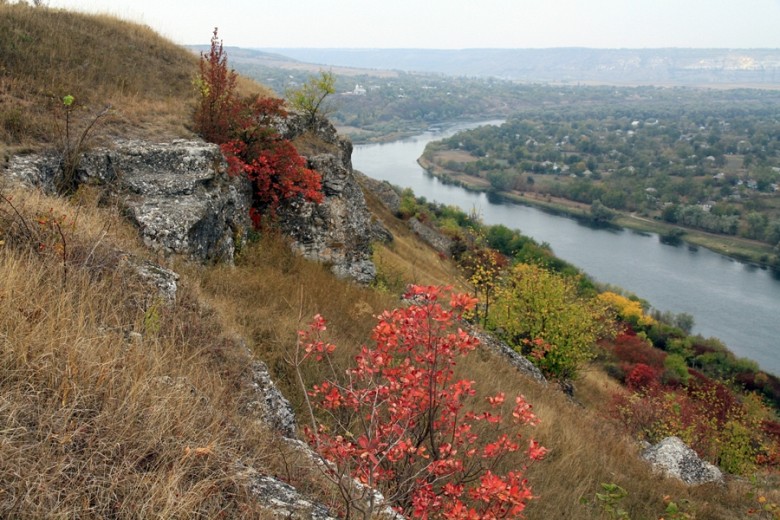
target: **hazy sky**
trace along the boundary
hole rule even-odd
[[[149,25],[174,41],[184,44],[207,43],[216,25],[226,46],[257,47],[435,48],[537,48],[570,46],[609,48],[675,47],[780,48],[780,0],[361,0],[49,0],[48,5],[112,14]]]

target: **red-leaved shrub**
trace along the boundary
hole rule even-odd
[[[611,351],[618,360],[625,363],[634,364],[644,364],[662,370],[664,366],[664,361],[666,357],[666,353],[654,347],[645,339],[634,334],[628,334],[624,333],[617,336],[611,344]]]
[[[199,64],[199,75],[195,82],[199,92],[199,101],[193,117],[196,131],[207,141],[219,144],[226,142],[231,136],[231,118],[237,100],[236,95],[237,74],[227,66],[227,56],[223,49],[222,43],[218,38],[216,27],[212,35],[210,51],[206,54],[201,53],[201,58]]]
[[[410,518],[484,519],[519,518],[533,495],[523,473],[528,461],[540,460],[547,450],[533,440],[522,440],[521,426],[538,422],[522,395],[507,403],[503,393],[486,398],[484,403],[475,402],[475,382],[453,379],[457,360],[475,349],[479,341],[455,326],[462,313],[473,308],[477,300],[461,293],[449,295],[449,306],[440,301],[445,296],[439,288],[413,286],[406,296],[413,304],[381,314],[373,333],[374,347],[364,346],[354,360],[354,366],[344,371],[335,367],[332,355],[336,347],[318,339],[326,324],[318,315],[308,331],[301,332],[295,363],[302,384],[300,365],[311,358],[330,370],[330,377],[307,392],[311,425],[305,432],[312,447],[327,460],[327,475],[339,486],[344,502],[346,518],[358,511],[361,518],[369,518],[380,506],[346,474],[370,488],[379,488],[397,511]],[[502,473],[499,460],[511,456],[513,461]]]
[[[691,369],[690,383],[685,387],[673,388],[659,384],[657,378],[659,371],[638,363],[626,378],[627,386],[635,392],[622,391],[613,395],[610,407],[613,415],[631,432],[651,442],[655,442],[672,435],[678,436],[704,458],[730,472],[739,473],[748,473],[755,464],[771,465],[776,463],[779,443],[772,424],[765,419],[769,411],[757,395],[749,395],[739,398],[726,386]]]
[[[627,375],[625,381],[626,386],[631,390],[639,392],[659,384],[658,377],[660,372],[653,368],[643,363],[637,363]]]
[[[306,163],[289,140],[282,137],[276,129],[275,124],[287,116],[281,99],[250,97],[241,99],[236,92],[236,73],[228,69],[227,57],[214,29],[209,54],[201,54],[200,73],[197,83],[200,91],[200,101],[194,115],[195,128],[204,139],[219,144],[228,161],[230,174],[244,174],[252,182],[255,195],[251,215],[254,224],[259,227],[262,214],[275,215],[278,207],[284,200],[300,197],[307,201],[318,203],[322,201],[321,178],[318,173],[306,167]]]

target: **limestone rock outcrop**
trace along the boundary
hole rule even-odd
[[[249,386],[249,393],[251,397],[244,407],[245,412],[258,414],[263,421],[284,437],[292,439],[297,438],[295,415],[292,406],[277,387],[272,378],[265,363],[255,359],[251,366]]]
[[[449,256],[451,254],[453,246],[453,240],[442,233],[423,223],[413,216],[408,221],[409,228],[419,237],[441,254]]]
[[[438,252],[447,256],[451,256],[453,252],[453,247],[455,243],[452,239],[444,234],[414,217],[410,217],[407,222],[408,227],[423,241],[432,247]],[[379,199],[380,202],[392,212],[398,216],[401,204],[401,197],[396,189],[389,182],[376,180],[359,173],[359,177],[361,185]]]
[[[274,477],[255,473],[250,473],[249,478],[250,491],[267,511],[271,518],[298,520],[338,520],[324,506],[312,502],[305,498],[292,486]]]
[[[146,245],[163,254],[183,254],[204,262],[232,262],[237,249],[245,239],[250,228],[249,209],[252,203],[251,184],[243,178],[227,176],[225,159],[216,145],[196,140],[178,140],[170,143],[157,144],[140,141],[117,141],[114,147],[97,149],[84,154],[76,172],[76,184],[101,184],[125,209],[127,215],[137,226]],[[388,240],[393,236],[371,217],[351,164],[351,141],[339,137],[335,129],[327,120],[319,118],[313,123],[301,116],[293,115],[277,123],[282,136],[291,139],[307,135],[319,144],[307,155],[307,166],[321,173],[324,196],[322,205],[295,199],[279,209],[279,225],[292,240],[292,247],[307,258],[328,264],[336,275],[369,284],[376,277],[376,269],[371,259],[370,243],[375,239]],[[59,160],[55,155],[14,156],[8,169],[8,176],[53,192],[60,170]]]
[[[179,275],[175,272],[149,261],[140,261],[130,258],[128,261],[138,276],[150,286],[156,289],[158,297],[167,305],[172,305],[176,303],[176,297],[178,286]]]
[[[355,171],[356,175],[362,186],[374,194],[392,213],[396,214],[400,211],[401,197],[393,186],[387,181],[381,181],[367,176],[361,172]]]
[[[165,254],[175,253],[191,256],[202,261],[232,261],[238,244],[245,240],[251,224],[248,213],[251,202],[251,187],[245,179],[229,177],[226,173],[226,165],[218,146],[200,141],[177,140],[170,143],[158,144],[139,141],[118,141],[114,147],[93,150],[83,156],[76,173],[76,183],[103,185],[120,201],[128,216],[138,227],[142,238],[148,247]],[[59,160],[53,156],[13,157],[9,169],[10,176],[46,190],[53,190],[59,170]]]
[[[689,485],[696,485],[708,483],[723,483],[723,473],[715,466],[701,459],[694,450],[687,446],[680,438],[672,436],[664,439],[657,444],[646,449],[643,454],[643,458],[649,462],[654,467],[668,476],[677,478]]]
[[[352,146],[351,142],[338,136],[334,127],[326,120],[319,118],[312,124],[305,117],[292,115],[279,129],[286,138],[293,140],[306,134],[320,146],[307,155],[307,166],[319,172],[322,177],[324,200],[320,205],[296,200],[279,209],[279,223],[285,233],[293,239],[292,247],[306,257],[330,265],[333,273],[340,277],[353,279],[361,283],[370,283],[376,277],[376,268],[372,261],[370,244],[380,233],[368,210],[362,190],[353,171],[351,162]]]

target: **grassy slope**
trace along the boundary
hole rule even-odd
[[[318,483],[317,475],[244,411],[241,386],[249,361],[240,337],[254,354],[267,362],[285,392],[297,406],[301,400],[286,359],[301,323],[318,311],[330,320],[331,340],[350,353],[369,338],[373,315],[398,303],[397,290],[407,282],[459,284],[453,267],[421,243],[373,199],[368,198],[375,215],[396,234],[395,243],[375,249],[389,291],[362,288],[334,278],[325,267],[302,260],[291,253],[281,238],[270,236],[248,246],[235,266],[202,267],[178,259],[173,266],[183,277],[176,307],[162,306],[151,291],[124,268],[115,248],[145,256],[134,231],[121,219],[119,208],[95,207],[96,195],[86,190],[71,201],[4,189],[14,206],[0,200],[0,406],[0,516],[28,518],[55,517],[163,517],[218,516],[255,518],[258,514],[244,488],[246,476],[235,460],[284,478],[327,501],[331,493]],[[460,369],[465,376],[477,381],[481,393],[524,393],[543,420],[534,435],[551,450],[548,460],[529,469],[529,478],[539,498],[528,510],[528,518],[606,518],[592,502],[601,482],[617,482],[630,492],[621,505],[635,518],[659,518],[665,495],[689,501],[698,518],[738,518],[748,509],[747,486],[733,481],[726,489],[687,489],[678,483],[653,476],[637,456],[637,446],[607,425],[596,408],[574,406],[555,389],[542,387],[521,377],[491,353],[479,351]],[[99,34],[107,26],[114,49],[127,53],[137,45],[157,45],[154,68],[161,77],[181,78],[181,89],[174,92],[168,82],[157,92],[154,82],[126,91],[99,82],[109,74],[94,74],[92,82],[70,87],[96,93],[88,103],[122,102],[139,96],[134,110],[147,118],[120,122],[112,131],[159,135],[186,131],[189,97],[185,84],[196,66],[186,54],[140,28],[111,19],[0,5],[0,22],[11,16],[20,17],[13,25],[74,22],[85,30],[66,34]],[[47,97],[45,80],[5,76],[4,85],[25,81],[32,94],[5,89],[2,110],[36,111],[37,101]],[[610,381],[594,370],[579,384],[580,399],[587,404],[605,402]],[[65,268],[59,235],[35,222],[51,208],[55,215],[67,214]],[[3,135],[5,146],[38,146],[47,139],[29,131],[19,139]],[[43,60],[49,50],[28,50],[30,60]],[[76,55],[88,51],[71,42],[60,42]],[[167,109],[155,115],[153,108],[158,101]],[[37,253],[40,241],[50,246]]]
[[[146,26],[130,23],[105,15],[88,16],[59,9],[37,8],[16,4],[0,5],[0,140],[8,152],[60,141],[62,97],[70,94],[76,98],[76,130],[107,105],[112,106],[111,117],[102,124],[101,135],[155,139],[189,136],[189,116],[194,107],[195,91],[192,81],[197,71],[197,55],[165,39]],[[243,79],[239,86],[242,91],[268,94],[271,90]]]
[[[3,65],[0,69],[0,140],[13,147],[25,147],[58,141],[56,126],[51,123],[61,106],[61,98],[65,95],[75,96],[79,116],[87,118],[109,104],[114,108],[108,127],[115,135],[142,134],[164,137],[186,134],[185,123],[192,94],[191,80],[197,65],[195,56],[161,37],[147,27],[128,23],[109,16],[86,16],[61,10],[37,8],[15,4],[0,6],[0,49]]]

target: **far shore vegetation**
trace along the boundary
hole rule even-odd
[[[780,90],[741,87],[713,89],[688,87],[612,86],[519,83],[487,78],[465,78],[426,74],[339,68],[335,78],[332,120],[354,143],[387,142],[458,122],[506,119],[505,124],[474,129],[430,146],[420,162],[435,175],[472,189],[490,191],[520,202],[576,216],[660,235],[665,240],[691,243],[740,260],[763,266],[780,266],[780,136],[776,122],[780,105]],[[278,61],[276,69],[244,50],[237,64],[238,70],[264,80],[278,93],[304,82],[314,70],[291,68]]]
[[[766,244],[754,240],[731,236],[726,236],[674,225],[659,220],[642,217],[632,213],[624,213],[615,211],[609,220],[609,224],[641,232],[657,234],[662,241],[672,237],[674,243],[684,242],[709,249],[722,255],[761,266],[766,266],[774,253],[773,248]],[[418,162],[429,173],[446,183],[452,183],[472,191],[488,192],[506,201],[533,206],[551,212],[589,221],[593,220],[591,205],[549,195],[514,190],[510,192],[497,192],[483,179],[470,176],[438,166],[422,157]]]

